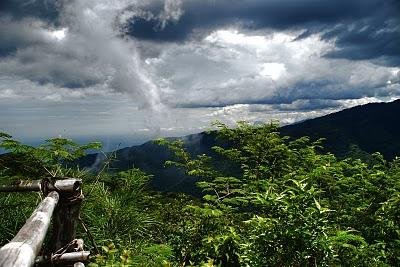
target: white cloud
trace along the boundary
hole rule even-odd
[[[335,49],[334,43],[323,40],[317,34],[296,41],[297,32],[266,33],[254,35],[250,32],[240,32],[236,30],[216,30],[202,40],[192,40],[180,45],[163,46],[158,57],[145,59],[155,81],[162,90],[162,97],[164,101],[172,105],[201,105],[208,106],[241,103],[293,101],[297,99],[320,98],[332,99],[360,98],[377,94],[386,95],[390,94],[391,89],[386,86],[386,82],[396,76],[393,72],[395,68],[379,66],[367,61],[354,61],[343,59],[336,59],[324,58],[325,54]]]
[[[162,107],[157,86],[151,80],[143,65],[134,40],[122,38],[120,30],[115,23],[115,19],[121,11],[128,7],[132,1],[123,1],[109,0],[99,1],[93,0],[81,1],[76,0],[72,1],[64,1],[61,10],[61,28],[55,29],[37,20],[15,22],[8,19],[4,27],[9,32],[11,27],[14,35],[11,39],[18,43],[24,42],[28,44],[18,48],[15,55],[4,59],[0,61],[0,72],[3,77],[13,76],[22,79],[26,79],[43,84],[53,84],[60,87],[82,88],[100,84],[116,91],[125,93],[131,96],[133,105],[154,109],[158,109]],[[29,34],[20,36],[18,32],[22,29]]]
[[[57,28],[37,19],[27,19],[16,21],[5,18],[0,20],[0,34],[5,41],[0,42],[0,50],[12,49],[13,44],[17,49],[5,57],[0,58],[0,118],[1,130],[38,137],[64,135],[81,136],[97,134],[102,135],[125,135],[143,139],[166,135],[175,136],[201,131],[209,127],[211,121],[218,119],[232,125],[238,120],[246,120],[253,123],[277,120],[284,124],[318,116],[344,108],[375,101],[396,99],[400,94],[400,69],[375,65],[369,61],[324,58],[325,54],[335,50],[335,43],[321,39],[317,34],[301,39],[296,39],[300,32],[255,32],[238,29],[217,29],[201,39],[194,37],[182,43],[154,43],[123,37],[119,23],[127,22],[133,16],[159,20],[161,29],[169,23],[176,23],[184,13],[181,0],[166,0],[160,15],[146,11],[143,7],[159,1],[109,0],[62,0],[60,24]]]
[[[279,79],[286,71],[286,69],[285,64],[272,62],[273,63],[266,63],[262,64],[262,71],[259,73],[262,75],[270,77],[271,79],[275,81]]]
[[[49,32],[51,37],[59,41],[61,41],[65,38],[67,34],[68,28],[62,28],[58,30],[54,30]]]
[[[165,0],[164,4],[164,8],[162,12],[159,14],[160,28],[163,29],[169,23],[174,23],[178,22],[180,18],[183,14],[184,12],[182,8],[183,3],[182,0]]]

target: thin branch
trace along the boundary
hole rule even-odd
[[[94,238],[86,224],[85,224],[81,218],[80,216],[78,219],[81,223],[82,226],[93,246],[96,252],[96,254],[100,254],[100,251],[97,246],[94,240]]]

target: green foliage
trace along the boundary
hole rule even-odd
[[[30,216],[33,211],[39,203],[41,199],[39,194],[35,193],[28,194],[22,193],[0,193],[0,247],[6,243],[14,237],[21,227]],[[2,182],[3,183],[8,181],[4,177],[0,177]]]
[[[169,141],[161,139],[156,142],[170,148],[176,158],[166,162],[166,166],[175,166],[184,170],[186,174],[198,178],[197,186],[203,191],[203,199],[198,199],[182,194],[163,194],[154,192],[147,186],[151,177],[137,168],[119,172],[107,171],[107,163],[99,174],[68,168],[65,164],[83,155],[86,150],[99,146],[95,143],[80,147],[69,140],[59,138],[47,140],[45,144],[35,148],[18,143],[6,134],[0,132],[0,146],[12,153],[0,158],[0,177],[5,181],[21,176],[25,177],[66,174],[83,179],[85,199],[82,206],[82,219],[88,226],[97,243],[102,249],[101,253],[92,257],[90,266],[365,266],[398,266],[400,259],[400,157],[388,163],[378,152],[372,155],[360,155],[355,147],[350,153],[358,157],[339,160],[333,154],[320,154],[322,141],[312,142],[306,137],[292,140],[279,134],[279,125],[273,124],[252,126],[242,121],[233,129],[216,122],[217,133],[224,145],[213,147],[219,161],[208,155],[193,156],[186,150],[182,140]],[[12,237],[40,199],[37,194],[23,199],[13,193],[0,196],[0,234],[2,242]],[[83,237],[87,234],[79,228],[78,236]],[[85,244],[93,251],[89,241],[85,238]]]
[[[88,192],[87,198],[83,205],[82,217],[87,224],[93,225],[92,230],[95,234],[98,240],[133,240],[139,238],[148,238],[151,234],[152,228],[156,227],[158,223],[153,216],[142,211],[147,209],[146,204],[151,198],[145,191],[145,187],[148,181],[149,177],[136,168],[115,174],[103,174],[96,184],[90,182],[84,183],[84,191]]]
[[[22,144],[14,140],[8,134],[0,133],[1,142],[0,147],[7,149],[8,153],[0,157],[0,177],[3,183],[9,183],[16,179],[27,179],[32,178],[39,179],[46,176],[69,176],[83,179],[83,190],[85,197],[82,207],[81,214],[82,219],[89,228],[97,244],[109,244],[102,247],[102,253],[94,257],[92,266],[171,266],[170,261],[172,254],[170,247],[166,244],[155,244],[160,225],[150,207],[154,197],[150,193],[147,187],[150,176],[137,169],[133,169],[116,173],[102,171],[96,175],[80,170],[70,168],[66,164],[84,155],[86,150],[100,148],[99,143],[92,143],[85,145],[78,145],[68,139],[56,138],[47,140],[44,144],[34,147]],[[13,237],[30,215],[41,199],[38,193],[9,193],[0,196],[0,206],[2,211],[0,215],[0,240],[4,244]],[[95,251],[82,228],[78,228],[78,236],[84,238],[86,246]],[[116,245],[108,241],[112,239]],[[109,165],[105,164],[105,168]]]
[[[35,147],[23,144],[13,139],[11,135],[0,132],[0,148],[4,149],[8,153],[0,155],[0,180],[2,184],[10,184],[17,180],[26,179],[39,179],[51,176],[65,176],[69,175],[78,178],[84,174],[77,170],[70,169],[65,167],[66,163],[74,160],[84,155],[86,150],[99,148],[102,146],[98,143],[90,143],[86,145],[79,145],[67,139],[59,138],[47,139],[45,143]],[[1,193],[0,198],[0,237],[1,243],[4,243],[15,235],[31,214],[41,200],[40,193]]]
[[[0,147],[10,153],[0,158],[0,168],[4,175],[12,176],[31,177],[39,178],[47,175],[56,176],[65,175],[61,172],[65,169],[65,164],[81,157],[85,155],[87,150],[96,149],[101,149],[101,144],[97,142],[94,142],[83,145],[79,145],[73,142],[72,140],[63,138],[54,138],[48,139],[42,144],[37,147],[35,147],[23,144],[13,139],[10,135],[0,132]]]
[[[204,192],[203,203],[187,206],[183,215],[186,219],[177,229],[172,231],[174,238],[173,245],[181,256],[181,265],[238,266],[329,266],[335,265],[356,266],[374,266],[395,265],[400,261],[399,200],[400,185],[399,158],[392,162],[386,162],[380,154],[370,155],[368,163],[355,159],[339,160],[331,154],[319,154],[322,140],[311,142],[305,137],[291,141],[286,137],[280,137],[278,125],[274,124],[252,126],[241,121],[234,130],[221,123],[216,123],[219,137],[228,142],[230,146],[213,148],[215,152],[240,166],[241,171],[235,175],[222,173],[214,168],[215,164],[210,156],[202,155],[193,157],[185,151],[181,141],[158,140],[160,144],[166,145],[175,153],[176,159],[166,164],[184,168],[187,174],[200,177],[202,181],[197,184]],[[180,240],[185,240],[184,246],[174,243]]]
[[[112,243],[107,244],[109,245],[102,246],[103,255],[96,255],[88,266],[90,267],[105,266],[111,266],[115,267],[124,266],[133,266],[148,267],[152,266],[163,267],[172,267],[173,265],[169,260],[172,255],[172,251],[168,246],[164,245],[154,245],[142,248],[141,251],[128,250],[123,248],[118,248]]]

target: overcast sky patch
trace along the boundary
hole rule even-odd
[[[12,1],[5,0],[0,3],[0,129],[22,138],[36,138],[63,135],[80,138],[94,136],[129,136],[134,140],[144,140],[166,135],[173,136],[202,131],[216,118],[230,124],[240,119],[255,123],[279,120],[284,125],[363,103],[394,100],[400,97],[400,4],[393,0],[354,0],[350,1],[306,0],[223,0],[219,1],[181,0],[97,0],[73,1],[61,0]]]

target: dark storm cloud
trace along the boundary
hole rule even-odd
[[[177,23],[170,23],[163,30],[156,26],[158,22],[155,18],[148,19],[144,18],[133,18],[129,27],[129,33],[139,38],[144,38],[162,40],[180,40],[185,38],[191,34],[193,30],[200,29],[206,30],[211,28],[235,24],[238,23],[245,27],[252,29],[266,28],[281,29],[285,29],[293,27],[316,27],[320,24],[327,24],[336,23],[342,20],[350,20],[370,16],[380,5],[378,0],[355,0],[351,1],[339,0],[335,1],[327,0],[300,0],[296,1],[280,0],[244,0],[240,1],[234,0],[206,1],[192,0],[194,1],[185,1],[183,5],[184,13],[181,18]],[[162,8],[161,3],[159,6],[153,5],[148,9],[152,12],[160,12]]]
[[[59,15],[60,2],[56,0],[0,0],[0,16],[9,16],[16,20],[27,17],[35,17],[50,22],[56,22]]]
[[[34,45],[43,44],[45,40],[45,36],[43,34],[39,29],[41,22],[35,19],[31,18],[27,18],[15,21],[11,17],[7,16],[5,17],[0,17],[0,57],[10,56],[14,53],[20,48],[25,48],[29,46]]]
[[[355,60],[364,60],[374,59],[376,63],[393,66],[398,66],[400,62],[400,1],[394,0],[262,0],[220,0],[216,1],[206,0],[187,0],[182,3],[183,13],[178,21],[171,21],[161,27],[158,15],[163,12],[165,1],[150,1],[141,6],[145,13],[137,13],[125,26],[126,33],[140,39],[157,41],[182,42],[193,36],[207,34],[214,29],[229,26],[237,26],[243,29],[252,30],[266,29],[279,30],[305,30],[297,39],[321,32],[324,39],[335,40],[338,49],[326,55],[333,58],[345,58]],[[59,12],[63,1],[51,0],[1,0],[0,5],[0,18],[6,18],[16,21],[28,18],[36,18],[54,26],[59,23]],[[0,40],[0,56],[7,56],[14,52],[21,46],[29,45],[36,40],[23,38],[21,34],[2,29]],[[140,16],[149,13],[155,16]]]
[[[9,56],[16,52],[19,48],[23,48],[43,42],[43,37],[38,34],[34,26],[40,22],[56,27],[60,24],[58,20],[59,14],[60,2],[53,0],[0,0],[0,57]]]
[[[373,59],[380,63],[384,62],[389,65],[396,66],[400,65],[400,20],[394,19],[384,21],[383,17],[381,21],[372,20],[368,20],[354,23],[350,28],[349,25],[341,25],[323,35],[323,38],[327,39],[336,38],[336,44],[339,49],[326,55],[332,58],[344,58],[356,60],[364,60]]]
[[[299,39],[317,33],[322,33],[324,39],[335,40],[338,50],[326,56],[338,58],[346,58],[354,60],[367,59],[376,59],[377,63],[396,66],[400,64],[400,6],[399,1],[391,0],[299,0],[295,1],[283,0],[243,0],[239,1],[233,0],[207,1],[199,0],[190,0],[183,3],[184,12],[179,21],[166,24],[164,28],[160,28],[157,17],[135,17],[131,19],[126,28],[128,34],[140,39],[159,41],[178,42],[184,41],[194,35],[206,34],[217,28],[231,26],[237,26],[243,29],[252,30],[266,29],[279,30],[305,30]],[[158,5],[154,4],[147,10],[153,13],[161,12],[163,4]]]

